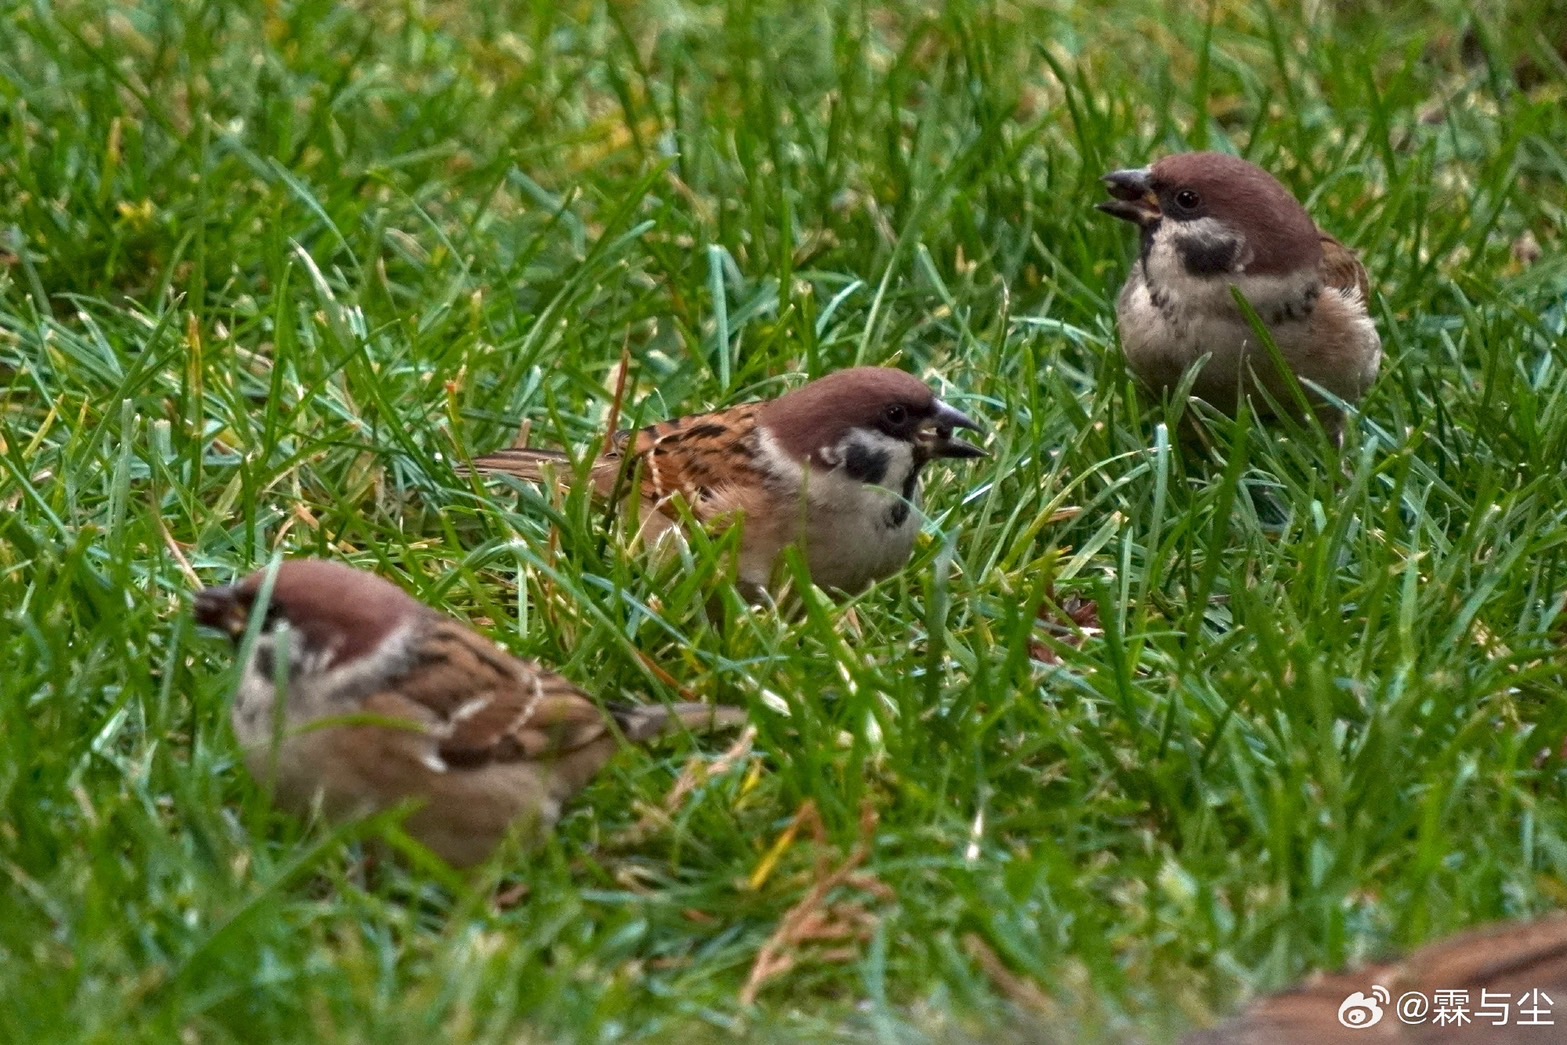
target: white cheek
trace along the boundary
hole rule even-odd
[[[271,712],[275,699],[275,688],[271,678],[258,670],[253,659],[242,673],[231,714],[234,729],[242,744],[249,747],[269,734],[271,724]]]
[[[233,710],[233,722],[241,740],[250,744],[261,738],[271,742],[280,699],[283,703],[281,718],[290,731],[324,717],[341,715],[353,708],[343,706],[346,698],[351,701],[372,691],[404,661],[412,636],[412,626],[405,625],[395,630],[370,653],[331,667],[337,647],[312,649],[297,630],[285,626],[259,637],[243,671]],[[288,665],[279,671],[279,663],[286,656]]]
[[[913,444],[873,430],[857,430],[844,438],[838,445],[818,452],[817,457],[824,464],[804,469],[803,476],[807,498],[817,510],[840,516],[881,516],[889,506],[902,498],[905,486],[916,471]],[[875,462],[869,474],[865,470],[868,462]]]
[[[805,464],[794,459],[782,450],[769,431],[759,430],[758,446],[760,459],[767,471],[786,488],[801,488],[811,503],[828,510],[838,510],[858,501],[868,493],[884,498],[881,487],[900,489],[913,469],[913,448],[907,441],[894,439],[878,431],[858,430],[847,436],[837,444],[816,450],[814,464]],[[872,486],[851,476],[846,461],[857,448],[866,453],[884,455],[886,463],[882,478]]]
[[[1151,284],[1191,307],[1234,307],[1228,287],[1243,273],[1250,258],[1250,251],[1243,246],[1238,263],[1228,272],[1205,276],[1192,273],[1177,246],[1179,241],[1218,244],[1235,238],[1211,217],[1177,224],[1167,220],[1156,236],[1145,260],[1146,271]]]
[[[1320,278],[1314,267],[1278,276],[1246,272],[1253,257],[1249,248],[1242,248],[1239,262],[1229,271],[1207,276],[1191,273],[1176,246],[1177,237],[1215,242],[1228,236],[1212,218],[1185,223],[1179,230],[1162,229],[1143,263],[1157,302],[1190,315],[1213,315],[1231,317],[1249,328],[1240,318],[1231,288],[1239,286],[1254,309],[1264,315],[1289,304],[1298,303],[1319,285]]]
[[[760,446],[772,472],[802,491],[809,504],[801,540],[814,580],[821,586],[854,591],[901,568],[907,561],[921,523],[918,485],[909,481],[917,472],[912,444],[872,429],[853,432],[836,446],[816,454],[821,464],[805,467],[781,455],[764,431]],[[847,464],[851,456],[884,455],[885,464],[878,482],[872,483],[850,476]],[[902,491],[909,485],[912,495],[906,502]]]
[[[853,432],[845,438],[839,458],[846,464],[852,453],[873,456],[886,461],[880,477],[866,479],[860,485],[894,492],[900,495],[907,480],[916,470],[913,444],[907,440],[894,437],[877,430],[861,429]]]

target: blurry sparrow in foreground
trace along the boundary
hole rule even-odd
[[[1358,1045],[1381,1042],[1538,1045],[1562,1039],[1567,1020],[1567,950],[1567,917],[1558,915],[1537,921],[1495,926],[1423,947],[1402,960],[1352,973],[1321,977],[1298,989],[1260,1000],[1241,1016],[1214,1029],[1189,1035],[1184,1045]]]
[[[482,862],[514,829],[538,840],[555,824],[566,801],[584,787],[626,740],[638,742],[684,728],[704,729],[742,723],[745,711],[697,704],[602,708],[569,682],[530,662],[513,657],[462,624],[432,610],[384,579],[340,564],[316,560],[291,560],[280,565],[268,604],[259,606],[266,570],[235,585],[202,590],[195,598],[195,619],[241,641],[254,610],[265,614],[242,675],[231,718],[252,775],[272,786],[279,805],[302,814],[316,805],[333,821],[361,817],[410,801],[416,807],[402,825],[411,835],[456,867]]]
[[[909,559],[920,525],[920,473],[931,458],[983,458],[985,451],[953,436],[956,427],[982,431],[974,421],[939,399],[923,382],[901,370],[864,366],[831,374],[773,400],[661,422],[615,436],[613,449],[592,461],[588,474],[595,493],[639,512],[641,538],[650,545],[678,527],[682,505],[698,522],[720,524],[744,518],[737,577],[749,594],[767,590],[781,551],[792,543],[801,547],[815,585],[852,593],[901,569]],[[568,455],[552,450],[514,448],[478,457],[472,463],[476,472],[509,475],[536,482],[571,482],[575,475]]]
[[[1232,416],[1242,395],[1252,395],[1260,384],[1284,411],[1302,418],[1296,399],[1234,299],[1231,287],[1237,288],[1257,314],[1331,435],[1341,437],[1343,417],[1309,386],[1314,383],[1350,405],[1359,402],[1376,377],[1381,361],[1381,342],[1367,311],[1369,284],[1365,268],[1348,248],[1318,228],[1300,203],[1271,175],[1247,161],[1216,152],[1170,155],[1147,168],[1116,171],[1103,177],[1114,200],[1098,204],[1098,209],[1141,227],[1141,254],[1117,300],[1118,326],[1128,365],[1138,379],[1157,394],[1176,388],[1185,372],[1205,354],[1211,355],[1195,379],[1193,394]],[[1254,406],[1267,411],[1266,403],[1253,396]]]

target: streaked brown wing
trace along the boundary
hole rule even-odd
[[[515,447],[500,450],[474,458],[472,471],[484,474],[510,475],[516,478],[560,488],[569,488],[578,474],[576,464],[562,451],[527,447]],[[618,448],[595,459],[588,468],[595,493],[600,496],[612,496],[623,456]],[[623,441],[623,432],[617,439],[617,444]],[[459,475],[466,471],[459,468]]]
[[[1453,986],[1485,987],[1517,994],[1539,986],[1554,996],[1567,994],[1567,917],[1555,916],[1531,922],[1517,923],[1477,931],[1419,949],[1405,964],[1412,975],[1417,976],[1424,990]]]
[[[569,457],[561,451],[528,447],[510,447],[475,457],[472,461],[472,471],[484,474],[505,474],[536,482],[544,482],[547,476],[558,476],[568,478],[572,474],[573,464]],[[466,474],[467,469],[458,465],[459,474]]]
[[[758,407],[753,404],[714,414],[697,415],[656,424],[624,435],[622,445],[629,444],[639,463],[644,500],[656,506],[677,495],[684,499],[698,518],[707,518],[711,513],[703,509],[715,491],[734,486],[752,487],[761,481],[754,463]]]
[[[1299,989],[1260,1000],[1246,1014],[1215,1029],[1188,1035],[1184,1045],[1325,1045],[1378,1041],[1439,1042],[1450,1040],[1523,1045],[1548,1039],[1534,1035],[1543,1027],[1514,1024],[1499,1027],[1474,1010],[1488,990],[1492,998],[1505,997],[1513,1006],[1537,988],[1554,1000],[1567,994],[1567,917],[1555,916],[1532,922],[1516,923],[1479,930],[1420,948],[1399,962],[1364,968],[1358,972],[1319,977]],[[1475,1021],[1464,1028],[1472,1036],[1435,1023],[1403,1026],[1389,1010],[1374,1027],[1347,1027],[1339,1018],[1340,1009],[1353,994],[1370,991],[1373,984],[1387,988],[1392,1006],[1407,992],[1418,992],[1430,1001],[1438,990],[1468,991],[1467,1009]]]
[[[560,676],[512,656],[453,620],[433,620],[427,639],[421,644],[419,669],[406,676],[401,695],[436,715],[437,753],[451,767],[474,767],[496,762],[554,758],[600,740],[611,733],[607,717],[587,695]]]
[[[1357,289],[1362,301],[1370,305],[1370,289],[1367,271],[1355,253],[1332,236],[1322,232],[1321,239],[1323,258],[1320,269],[1324,285],[1341,290]]]
[[[752,462],[759,404],[749,404],[726,411],[679,418],[615,434],[611,449],[594,460],[590,472],[596,494],[605,497],[619,496],[629,482],[640,482],[644,503],[674,518],[674,510],[665,510],[670,497],[681,496],[699,519],[713,514],[703,509],[715,489],[758,482]],[[575,474],[569,457],[560,451],[512,447],[473,459],[474,471],[513,476],[535,482],[569,483]]]

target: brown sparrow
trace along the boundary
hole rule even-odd
[[[737,577],[748,593],[767,590],[783,548],[798,544],[817,586],[853,593],[904,567],[920,527],[920,471],[930,459],[985,457],[983,449],[953,437],[956,427],[982,431],[978,424],[941,400],[920,380],[896,368],[860,367],[833,373],[773,400],[661,422],[615,436],[612,448],[589,463],[586,472],[596,494],[637,509],[642,539],[651,545],[678,528],[683,510],[702,523],[722,524],[744,518]],[[569,456],[554,450],[514,448],[474,458],[473,470],[539,482],[570,482],[574,474]]]
[[[625,741],[639,742],[682,728],[702,729],[744,722],[744,710],[695,704],[601,707],[569,682],[536,664],[513,657],[474,631],[426,606],[381,577],[320,559],[282,562],[267,601],[261,602],[268,571],[260,571],[237,585],[201,590],[195,600],[195,619],[241,642],[256,611],[264,614],[241,677],[231,719],[252,775],[271,786],[280,805],[299,813],[319,806],[328,819],[341,820],[377,813],[408,801],[415,807],[403,824],[408,833],[456,867],[483,862],[513,830],[540,839],[560,817],[563,803],[583,788]]]
[[[1368,968],[1360,972],[1321,977],[1296,990],[1266,998],[1253,1005],[1246,1014],[1211,1030],[1188,1035],[1184,1045],[1351,1045],[1370,1042],[1528,1044],[1562,1040],[1567,1033],[1567,915],[1535,921],[1496,926],[1423,947],[1401,961]]]
[[[1343,417],[1310,386],[1316,385],[1349,404],[1358,403],[1377,375],[1382,354],[1380,340],[1367,311],[1369,284],[1365,269],[1351,250],[1318,228],[1301,204],[1271,175],[1245,160],[1218,153],[1192,153],[1169,156],[1147,168],[1115,171],[1103,177],[1114,199],[1097,208],[1141,227],[1141,254],[1118,298],[1118,326],[1128,365],[1138,379],[1157,394],[1177,387],[1186,371],[1205,355],[1210,356],[1194,380],[1193,394],[1232,416],[1242,395],[1252,396],[1260,384],[1282,409],[1301,418],[1298,402],[1235,300],[1231,288],[1237,288],[1254,310],[1331,434],[1340,435]],[[1268,409],[1260,397],[1253,396],[1255,406]]]

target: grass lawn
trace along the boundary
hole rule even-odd
[[[950,5],[654,0],[645,4],[150,0],[124,5],[6,2],[0,61],[0,1039],[32,1042],[805,1040],[1170,1040],[1296,978],[1567,901],[1562,624],[1567,582],[1567,16],[1549,0],[1496,3],[1481,22],[1461,3]],[[751,707],[755,742],[685,738],[618,758],[543,849],[464,880],[411,856],[366,871],[362,841],[397,834],[391,821],[331,830],[276,815],[240,766],[227,717],[232,655],[190,621],[191,592],[250,571],[279,553],[329,556],[373,570],[609,699],[707,698]],[[617,554],[590,504],[459,479],[453,460],[508,444],[527,418],[536,443],[586,446],[600,437],[622,353],[632,360],[627,417],[646,420],[762,397],[855,362],[901,365],[991,427],[991,461],[933,468],[926,531],[910,569],[846,606],[810,597],[799,616],[704,610],[722,540],[659,572]],[[1139,402],[1115,347],[1112,301],[1136,248],[1129,228],[1094,211],[1101,173],[1193,147],[1238,151],[1273,171],[1369,263],[1388,360],[1340,454],[1311,433],[1215,422],[1213,464],[1171,449],[1179,409]]]

